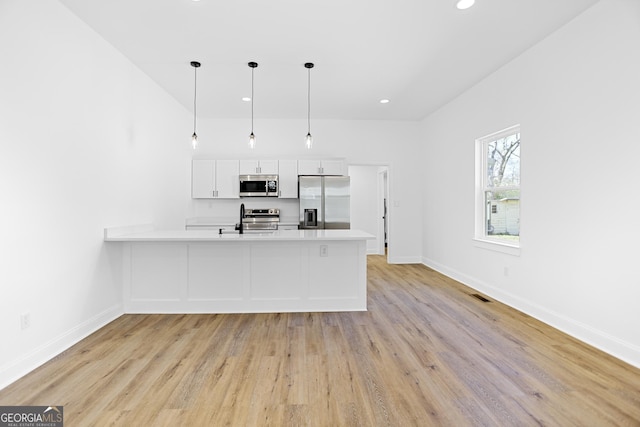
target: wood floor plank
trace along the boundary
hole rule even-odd
[[[122,426],[145,425],[170,426],[466,426],[640,426],[640,371],[528,316],[495,301],[483,302],[470,296],[475,291],[422,265],[388,265],[382,256],[368,256],[368,312],[343,313],[296,313],[159,315],[124,315],[0,392],[0,405],[64,405],[65,426]]]

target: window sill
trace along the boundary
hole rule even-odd
[[[474,246],[477,247],[502,253],[519,257],[521,248],[519,246],[511,245],[506,243],[475,238],[473,238]]]

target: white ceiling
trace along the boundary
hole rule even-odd
[[[311,71],[311,118],[419,120],[432,112],[582,12],[598,0],[477,0],[475,6],[465,11],[456,10],[453,0],[199,0],[59,0],[107,40],[190,111],[193,107],[194,70],[189,64],[193,59],[203,63],[198,70],[198,117],[250,118],[250,103],[240,100],[251,93],[251,71],[246,62],[256,61],[254,107],[255,118],[307,118],[307,71],[302,64],[313,61],[316,66]],[[386,97],[392,101],[384,105],[378,102]]]

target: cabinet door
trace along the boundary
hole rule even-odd
[[[216,178],[215,169],[215,160],[192,160],[192,198],[214,198],[215,194],[215,176]]]
[[[239,160],[216,160],[216,182],[217,198],[239,198]]]
[[[298,160],[298,175],[336,175],[343,176],[345,171],[344,164],[344,160]]]
[[[321,167],[322,175],[336,175],[340,176],[344,175],[344,160],[321,160]]]
[[[279,198],[298,198],[298,162],[295,160],[281,160],[278,162],[279,176]]]
[[[319,160],[298,160],[298,175],[321,175],[321,165]]]
[[[240,160],[239,173],[241,175],[261,174],[264,175],[278,175],[278,160]]]
[[[279,164],[277,160],[258,160],[258,166],[259,174],[274,175],[279,174]]]
[[[239,163],[239,174],[242,175],[256,174],[258,169],[258,161],[256,160],[240,160]]]

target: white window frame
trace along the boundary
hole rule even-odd
[[[520,133],[520,125],[518,124],[480,138],[476,139],[475,144],[476,171],[475,194],[475,227],[474,244],[478,247],[518,256],[520,255],[520,241],[514,242],[487,235],[485,226],[486,220],[485,192],[490,189],[486,182],[487,173],[486,148],[487,144],[496,140],[516,133]],[[521,190],[521,185],[516,186],[500,187],[505,190],[516,189]],[[522,162],[519,167],[522,171]]]

